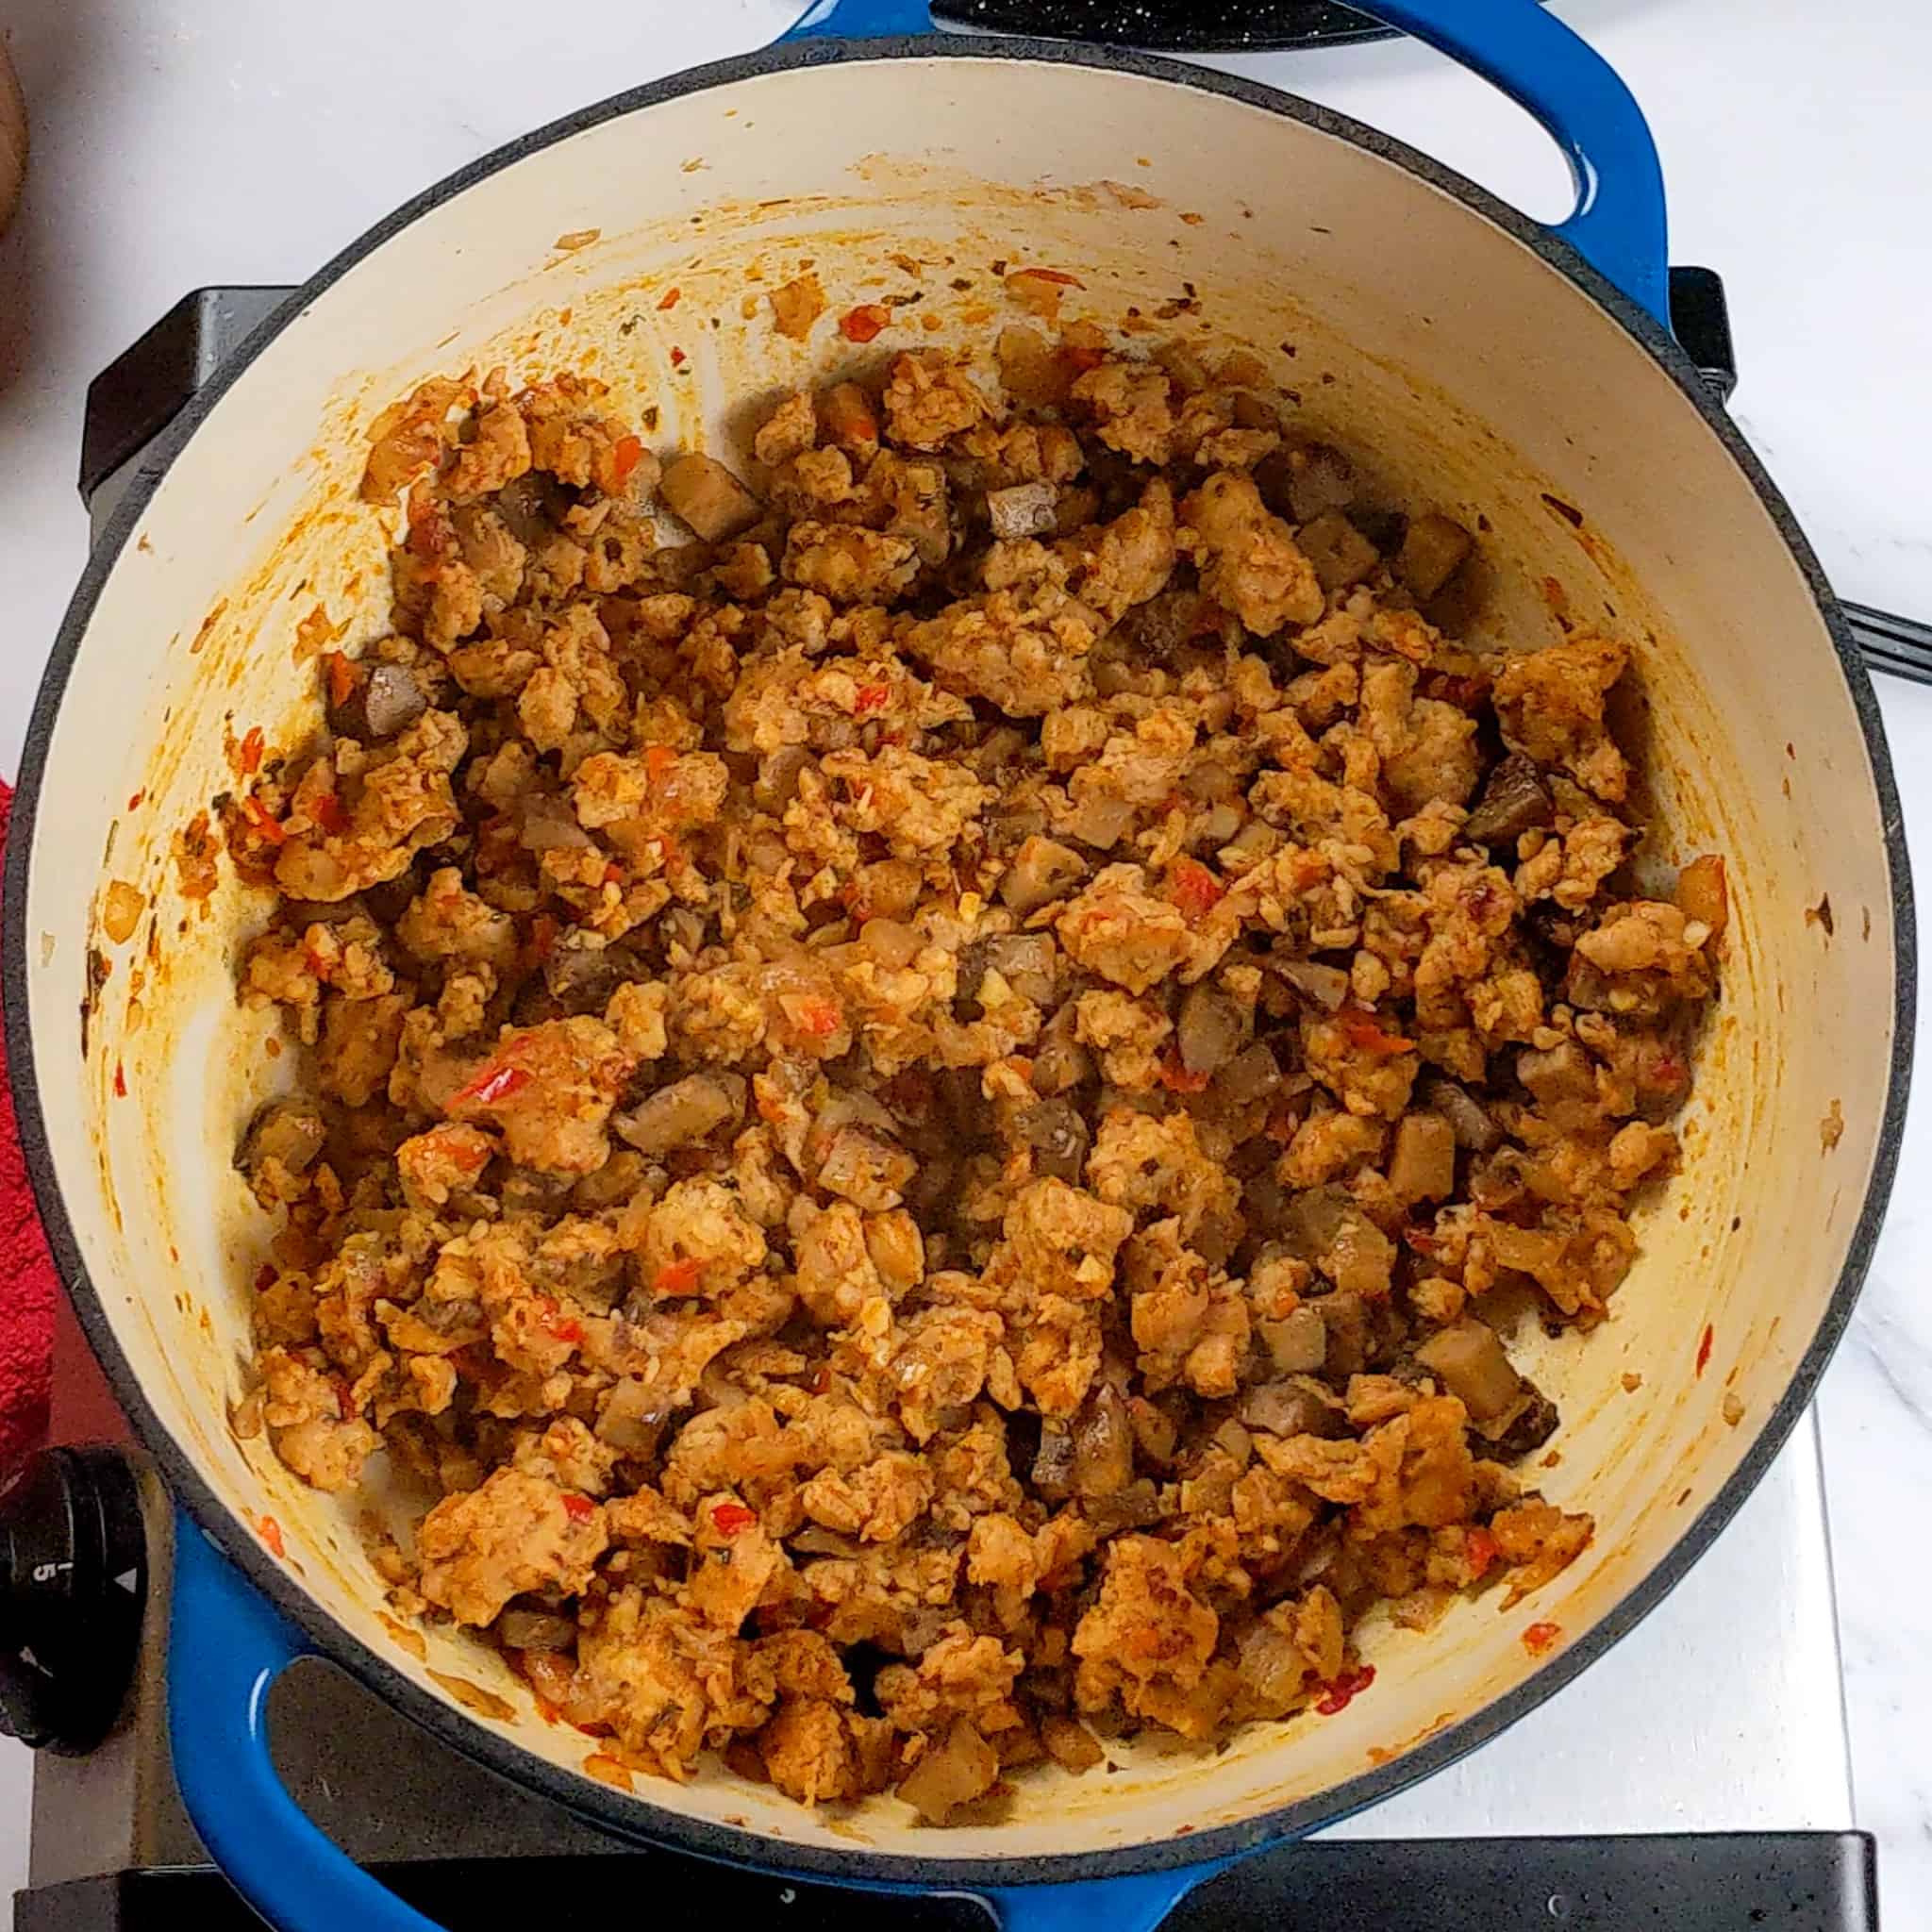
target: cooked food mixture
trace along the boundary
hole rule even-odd
[[[240,1164],[281,1225],[254,1301],[259,1379],[236,1420],[321,1490],[353,1491],[378,1453],[422,1491],[412,1548],[371,1539],[401,1611],[474,1627],[619,1767],[685,1779],[707,1750],[808,1805],[893,1789],[930,1821],[957,1817],[1034,1759],[1082,1772],[1145,1725],[1206,1741],[1250,1722],[1321,1722],[1369,1682],[1356,1637],[1370,1611],[1426,1626],[1463,1591],[1511,1606],[1577,1557],[1592,1525],[1539,1495],[1557,1410],[1512,1360],[1507,1335],[1595,1325],[1633,1259],[1632,1198],[1667,1167],[1726,907],[1722,861],[1699,858],[1663,899],[1632,887],[1628,767],[1605,718],[1625,651],[1581,628],[1527,656],[1478,656],[1450,635],[1473,533],[1433,508],[1363,501],[1347,454],[1302,436],[1255,358],[1120,354],[1081,326],[1007,329],[980,366],[928,349],[779,404],[742,463],[652,451],[591,382],[433,381],[378,425],[364,489],[373,509],[407,503],[390,637],[321,661],[328,728],[282,758],[243,741],[222,829],[242,873],[280,896],[241,970],[244,998],[287,1009],[307,1077],[249,1126]]]

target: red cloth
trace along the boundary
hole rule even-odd
[[[37,1212],[22,1152],[6,1072],[4,1037],[0,1037],[0,1470],[10,1469],[43,1439],[47,1421],[58,1276]],[[0,843],[4,843],[13,801],[12,787],[0,779]]]

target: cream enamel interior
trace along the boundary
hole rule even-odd
[[[1602,1332],[1531,1351],[1565,1418],[1547,1493],[1597,1515],[1596,1543],[1569,1573],[1513,1612],[1465,1603],[1428,1637],[1375,1630],[1376,1687],[1339,1717],[1247,1731],[1219,1758],[1143,1741],[1110,1778],[1027,1772],[997,1815],[935,1838],[892,1798],[813,1815],[715,1768],[687,1788],[638,1781],[639,1798],[788,1840],[922,1857],[1016,1857],[1133,1845],[1253,1816],[1344,1781],[1476,1710],[1532,1674],[1523,1628],[1547,1619],[1576,1641],[1656,1565],[1748,1451],[1819,1325],[1844,1258],[1876,1152],[1892,1041],[1893,920],[1878,805],[1855,712],[1807,587],[1774,525],[1716,439],[1640,344],[1514,238],[1393,163],[1262,108],[1133,74],[1055,64],[939,57],[813,67],[737,81],[607,121],[495,172],[401,230],[340,278],[240,376],[167,474],[103,589],[58,718],[33,838],[28,924],[31,1018],[41,1097],[66,1208],[108,1322],[158,1416],[242,1525],[277,1524],[291,1571],[343,1628],[475,1722],[575,1773],[591,1741],[544,1722],[490,1652],[434,1629],[400,1641],[344,1504],[311,1493],[225,1423],[247,1357],[247,1295],[267,1231],[229,1164],[240,1124],[291,1065],[231,995],[237,947],[265,911],[231,876],[205,911],[179,899],[169,839],[232,779],[224,740],[257,723],[281,737],[315,715],[297,625],[319,608],[351,642],[384,625],[383,533],[354,496],[370,420],[424,375],[506,364],[514,378],[574,366],[609,380],[620,410],[658,405],[657,441],[741,445],[745,400],[908,343],[990,341],[1008,315],[992,259],[1077,272],[1066,312],[1114,323],[1195,288],[1201,309],[1158,330],[1257,348],[1303,400],[1304,418],[1373,458],[1392,491],[1493,525],[1482,542],[1499,589],[1487,629],[1512,646],[1553,640],[1552,591],[1636,647],[1663,861],[1714,847],[1728,856],[1737,914],[1721,1011],[1700,1067],[1684,1171],[1643,1218],[1644,1253]],[[810,258],[833,303],[807,346],[778,337],[758,295]],[[917,286],[925,293],[870,351],[839,341],[832,314]],[[108,878],[137,884],[151,905],[133,941],[112,946],[97,925]],[[77,1020],[91,944],[112,961],[83,1053]],[[886,258],[897,250],[929,264],[918,284]],[[1546,491],[1584,512],[1580,530],[1542,501]]]

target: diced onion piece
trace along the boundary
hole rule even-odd
[[[108,939],[115,944],[124,943],[133,936],[145,908],[145,896],[136,888],[123,880],[113,879],[107,885],[102,903],[101,923]]]

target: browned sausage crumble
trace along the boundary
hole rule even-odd
[[[425,1491],[414,1552],[379,1552],[399,1606],[487,1631],[557,1714],[625,1767],[684,1779],[708,1747],[808,1805],[890,1789],[941,1821],[1032,1759],[1091,1769],[1111,1738],[1152,1724],[1208,1741],[1234,1724],[1336,1709],[1367,1682],[1355,1633],[1372,1608],[1426,1626],[1459,1591],[1532,1591],[1586,1547],[1591,1521],[1546,1504],[1523,1467],[1558,1421],[1498,1337],[1512,1318],[1591,1327],[1632,1262],[1631,1196],[1666,1167],[1726,907],[1722,861],[1699,859],[1664,902],[1629,886],[1628,767],[1605,720],[1625,651],[1590,632],[1515,658],[1479,656],[1446,635],[1473,537],[1449,517],[1363,504],[1347,457],[1296,434],[1253,357],[1129,358],[1082,326],[1000,336],[996,376],[928,350],[775,408],[741,476],[703,454],[658,460],[587,383],[430,382],[377,425],[364,495],[407,506],[391,637],[324,663],[329,729],[295,755],[262,761],[222,808],[228,851],[280,903],[242,966],[244,998],[285,1008],[308,1050],[305,1095],[263,1109],[240,1155],[257,1196],[286,1217],[254,1304],[260,1379],[237,1419],[314,1486],[348,1491],[382,1452]]]

